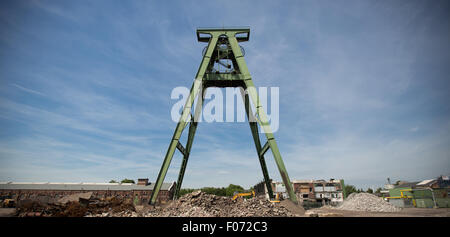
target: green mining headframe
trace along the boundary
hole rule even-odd
[[[267,116],[261,104],[256,90],[244,59],[245,50],[237,43],[248,41],[250,36],[250,29],[243,27],[229,27],[227,28],[197,28],[197,38],[199,42],[204,42],[208,44],[203,51],[203,58],[192,86],[189,95],[169,146],[150,199],[150,204],[155,204],[156,199],[169,167],[175,151],[177,149],[182,153],[183,157],[174,195],[174,200],[178,197],[192,145],[197,126],[197,120],[203,105],[203,100],[207,87],[240,87],[242,97],[245,102],[246,111],[264,179],[270,198],[273,198],[273,192],[264,157],[269,148],[271,150],[277,166],[291,201],[297,204],[297,199],[295,195],[287,172],[276,142],[268,122]],[[189,124],[187,144],[184,147],[179,140],[184,129]],[[264,130],[267,140],[264,145],[261,144],[258,124]],[[256,114],[253,114],[249,102],[250,97],[256,109]],[[198,101],[194,112],[192,107],[198,94]]]

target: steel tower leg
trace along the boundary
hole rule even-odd
[[[198,120],[201,113],[202,108],[206,91],[207,88],[202,88],[201,92],[200,93],[201,95],[197,101],[197,104],[195,110],[194,116],[190,123],[189,124],[189,130],[185,153],[183,155],[183,160],[180,168],[179,175],[177,180],[175,192],[173,198],[173,199],[177,199],[181,188],[186,168],[190,153],[194,138],[196,130],[198,124]]]
[[[191,107],[198,92],[200,86],[201,80],[198,84],[196,79],[193,85],[188,98],[185,106],[183,110],[181,118],[176,127],[175,131],[168,149],[163,163],[151,195],[150,202],[151,204],[155,204],[156,198],[158,194],[167,172],[174,154],[176,148],[181,146],[181,143],[179,143],[179,139],[186,125],[187,125],[188,117],[191,111]]]
[[[265,184],[268,191],[269,197],[269,199],[273,199],[273,192],[268,172],[263,152],[262,151],[261,143],[259,137],[258,126],[254,117],[251,107],[250,107],[248,94],[245,93],[243,88],[240,89],[240,90],[245,106],[247,118],[249,121],[249,123],[254,141],[257,153],[260,163],[263,174]]]
[[[286,188],[288,194],[292,202],[297,203],[297,198],[295,194],[286,169],[273,134],[271,130],[270,125],[268,121],[267,116],[260,102],[258,94],[252,80],[237,40],[235,37],[229,37],[229,41],[230,45],[235,57],[240,71],[244,78],[245,87],[256,108],[256,119],[260,125],[266,135],[267,141],[263,148],[264,153],[269,147],[271,150],[276,164]]]
[[[191,115],[191,108],[198,93],[201,88],[203,88],[202,81],[205,73],[210,62],[211,56],[217,43],[218,38],[212,38],[209,42],[208,47],[202,61],[191,89],[190,94],[183,109],[183,111],[179,121],[176,127],[175,131],[168,149],[163,163],[151,195],[149,204],[155,204],[157,196],[159,192],[166,175],[175,151],[178,145],[181,149],[182,145],[179,143],[179,139],[183,131],[187,124],[189,115]]]

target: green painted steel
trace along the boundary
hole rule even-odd
[[[432,199],[430,198],[425,198],[427,199],[418,198],[420,199],[415,199],[416,205],[416,207],[421,208],[432,208],[434,207],[434,203]]]
[[[436,201],[437,207],[442,208],[449,208],[450,206],[450,198],[436,198]]]
[[[203,97],[205,92],[208,87],[240,87],[246,90],[246,93],[242,95],[246,104],[247,115],[264,178],[267,189],[271,198],[273,198],[273,193],[264,157],[265,152],[270,149],[288,193],[291,201],[297,204],[297,199],[294,193],[293,188],[266,115],[260,101],[246,64],[243,50],[238,43],[248,41],[250,36],[250,28],[243,28],[234,27],[230,28],[201,28],[197,29],[197,37],[199,42],[209,42],[207,46],[187,100],[166,154],[153,191],[150,200],[150,204],[155,204],[156,199],[169,167],[175,151],[177,147],[182,151],[183,159],[179,174],[174,197],[177,198],[180,190],[197,126],[197,120],[192,121],[192,107],[195,99],[201,89],[202,93],[195,109],[195,119],[201,109],[203,102]],[[179,143],[179,139],[184,129],[189,124],[189,131],[187,144],[185,148]],[[262,148],[258,131],[258,123],[266,135],[267,141]],[[254,116],[248,102],[251,99],[257,110]],[[232,61],[229,66],[220,60]],[[221,65],[224,71],[219,71]],[[215,69],[216,64],[219,69]]]
[[[411,188],[407,187],[401,187],[397,188],[389,189],[389,196],[392,197],[401,197],[402,193],[403,193],[404,196],[413,196],[413,194],[411,190]],[[407,191],[408,190],[410,191]]]
[[[340,181],[343,194],[343,199],[346,199],[347,197],[347,192],[345,188],[344,179],[341,179]]]
[[[274,198],[272,187],[267,168],[263,153],[263,148],[261,148],[261,144],[259,136],[257,122],[251,122],[256,120],[252,117],[254,116],[250,107],[248,94],[243,93],[245,92],[241,88],[241,92],[242,98],[245,104],[246,114],[248,119],[252,134],[255,144],[256,149],[259,159],[261,167],[263,174],[265,184],[268,191],[269,197],[270,199]]]
[[[190,152],[193,142],[198,122],[198,118],[200,114],[204,99],[204,94],[205,96],[206,89],[202,88],[202,92],[201,101],[198,101],[195,109],[194,118],[189,124],[189,130],[187,144],[186,148],[186,152],[183,157],[183,160],[180,168],[179,175],[177,180],[175,192],[173,197],[174,199],[178,198],[179,192],[180,191],[184,175],[188,160]]]

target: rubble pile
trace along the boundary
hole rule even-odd
[[[134,206],[131,199],[120,200],[115,198],[103,199],[95,199],[89,194],[78,194],[50,203],[45,203],[33,200],[23,202],[17,208],[17,216],[45,216],[68,217],[248,217],[252,216],[269,217],[282,217],[303,216],[304,212],[303,208],[286,200],[279,203],[272,203],[268,201],[263,197],[255,197],[247,199],[241,198],[234,200],[230,197],[217,196],[198,191],[183,196],[177,200],[172,201],[165,205],[153,206]]]
[[[18,217],[38,216],[71,217],[95,216],[99,215],[100,216],[105,215],[102,213],[135,212],[135,209],[131,199],[125,199],[123,200],[115,198],[103,199],[96,199],[92,198],[86,199],[79,197],[77,201],[72,198],[66,198],[61,201],[47,203],[34,200],[22,200],[18,205],[16,211]]]
[[[335,209],[354,211],[382,212],[397,212],[401,210],[401,208],[396,207],[380,198],[375,195],[367,193],[353,193],[348,196],[348,198],[339,206]]]

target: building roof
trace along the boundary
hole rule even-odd
[[[311,179],[307,179],[309,180],[293,180],[290,182],[295,183],[312,183],[315,181]]]
[[[16,190],[20,189],[29,190],[81,190],[85,191],[104,190],[128,191],[137,190],[153,190],[155,184],[151,183],[147,185],[128,184],[122,183],[123,184],[115,183],[39,183],[13,182],[0,182],[0,189],[7,190]],[[160,190],[170,190],[175,183],[163,183]]]
[[[291,183],[339,183],[341,182],[340,179],[331,179],[327,181],[328,180],[318,180],[309,179],[305,180],[292,180]]]
[[[416,185],[421,186],[430,185],[432,183],[434,183],[432,182],[437,180],[433,179],[427,179],[429,180],[424,180],[416,184]]]

